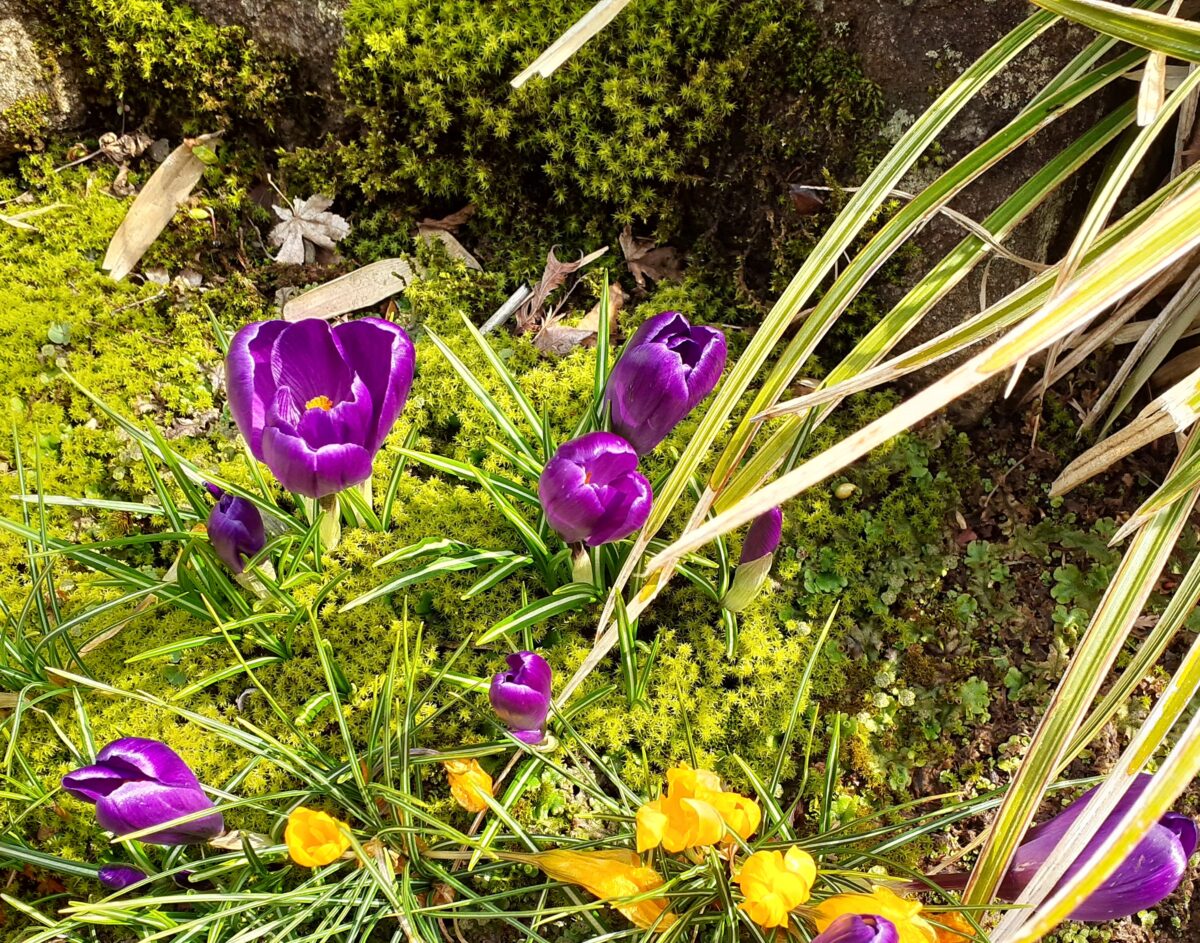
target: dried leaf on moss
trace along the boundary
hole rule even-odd
[[[206,135],[199,138],[187,140],[173,151],[151,177],[136,198],[111,241],[101,267],[108,272],[114,281],[120,281],[129,273],[165,228],[177,210],[188,198],[203,174],[206,164],[193,153],[193,149],[220,135]]]
[[[597,259],[606,252],[609,247],[605,246],[573,262],[562,262],[557,259],[553,248],[548,252],[546,265],[541,279],[529,297],[516,312],[516,322],[518,333],[528,333],[540,329],[547,319],[542,312],[543,306],[551,294],[565,282],[566,278]]]
[[[402,291],[416,276],[408,262],[400,258],[389,258],[366,265],[288,300],[282,310],[283,317],[290,321],[316,317],[328,319],[341,314],[370,307]]]
[[[656,281],[678,281],[682,279],[683,261],[677,249],[669,246],[658,247],[652,240],[633,236],[630,227],[626,226],[618,239],[628,267],[639,288],[646,288],[646,278]]]
[[[333,199],[316,193],[306,200],[297,200],[289,207],[272,206],[273,210],[281,222],[274,226],[269,235],[269,244],[281,247],[275,261],[282,264],[304,264],[306,260],[306,243],[328,249],[334,249],[337,242],[350,233],[350,224],[342,217],[328,211]]]

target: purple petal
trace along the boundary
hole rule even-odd
[[[498,716],[523,739],[537,732],[539,738],[525,742],[540,742],[542,729],[550,708],[552,672],[548,663],[537,653],[525,651],[506,656],[510,670],[495,674],[489,689],[489,699]]]
[[[247,324],[232,339],[226,359],[226,382],[229,407],[234,420],[256,458],[262,459],[261,440],[266,413],[274,398],[277,384],[270,368],[271,350],[280,333],[288,327],[288,323],[281,319]]]
[[[147,875],[139,869],[127,865],[109,864],[100,867],[97,876],[101,884],[113,890],[121,890],[147,879]]]
[[[864,914],[860,915],[844,914],[836,919],[823,931],[812,939],[812,943],[899,943],[899,932],[895,925],[889,920],[881,916]]]
[[[375,318],[362,318],[334,327],[334,338],[354,370],[369,390],[374,407],[371,427],[364,444],[373,454],[380,448],[402,411],[412,386],[415,363],[415,352],[411,339],[402,328],[386,320]]]
[[[101,827],[119,836],[171,822],[184,816],[203,811],[214,810],[209,814],[193,821],[174,825],[144,836],[140,840],[148,843],[168,845],[188,844],[208,841],[224,831],[223,818],[202,790],[165,786],[155,782],[141,781],[127,783],[96,803],[96,818]]]
[[[128,781],[127,775],[103,765],[94,765],[81,768],[66,774],[62,780],[63,789],[76,798],[94,804]]]
[[[290,389],[299,403],[306,404],[317,397],[324,397],[336,404],[350,397],[353,374],[334,341],[330,327],[322,318],[308,318],[291,324],[279,334],[271,350],[271,368],[278,386]]]
[[[765,512],[755,519],[747,533],[741,552],[740,562],[745,563],[753,561],[772,553],[777,549],[781,539],[783,515],[780,508],[776,507]]]
[[[200,790],[199,781],[191,769],[179,755],[164,743],[148,738],[129,737],[112,741],[97,753],[97,764],[120,770],[124,768],[135,771],[131,778],[141,778],[176,787]]]
[[[369,478],[372,470],[372,455],[363,446],[352,444],[328,445],[314,450],[300,436],[290,435],[280,429],[268,428],[263,437],[263,458],[282,485],[292,491],[316,499],[335,493]]]
[[[659,444],[689,412],[690,393],[682,365],[677,354],[664,346],[645,345],[638,348],[627,350],[612,371],[606,386],[606,396],[611,405],[611,421],[613,429],[631,443],[639,455],[647,454]]]

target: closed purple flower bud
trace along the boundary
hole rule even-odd
[[[223,818],[201,787],[194,773],[174,751],[159,741],[141,738],[123,738],[107,745],[98,753],[96,764],[67,773],[62,782],[64,789],[76,798],[95,804],[97,820],[104,829],[120,836],[167,823],[191,814],[213,809],[209,814],[185,823],[179,823],[142,837],[143,842],[166,845],[199,843],[214,838],[225,830]]]
[[[569,543],[584,543],[593,547],[623,538],[643,527],[651,509],[652,495],[650,483],[637,469],[637,455],[632,446],[619,436],[605,432],[594,432],[564,443],[546,464],[539,480],[538,491],[542,506],[552,527]]]
[[[1176,889],[1186,872],[1188,861],[1197,846],[1200,830],[1193,819],[1177,813],[1167,813],[1149,830],[1126,860],[1070,915],[1070,919],[1083,922],[1104,922],[1134,915],[1159,903]],[[1055,848],[1095,793],[1093,787],[1060,813],[1030,829],[1016,851],[1011,866],[999,886],[997,897],[1008,900],[1017,899],[1053,853]],[[1140,774],[1061,879],[1063,883],[1075,875],[1087,864],[1092,854],[1112,833],[1119,821],[1137,800],[1152,779],[1149,774]],[[969,876],[940,874],[932,879],[945,889],[960,889],[966,885]]]
[[[812,939],[812,943],[899,943],[899,934],[897,928],[891,921],[881,916],[844,914],[836,919],[822,932]]]
[[[551,702],[552,669],[546,660],[536,652],[523,651],[506,656],[509,670],[494,674],[489,691],[489,699],[495,712],[512,731],[513,735],[527,743],[536,744],[544,740],[544,729]]]
[[[739,612],[751,603],[759,594],[769,574],[773,561],[773,555],[781,539],[782,527],[782,511],[777,507],[760,514],[753,522],[743,543],[739,564],[735,571],[732,583],[722,602],[723,607],[732,612]]]
[[[715,387],[723,371],[727,355],[726,341],[721,331],[711,327],[693,326],[679,312],[667,311],[650,318],[637,330],[610,374],[605,395],[611,406],[612,428],[632,444],[640,456],[652,451]]]
[[[266,541],[263,520],[257,507],[247,500],[224,492],[215,486],[207,485],[218,501],[210,513],[207,523],[207,533],[214,550],[220,559],[235,573],[243,573],[245,559],[255,556],[263,547]]]
[[[111,864],[100,867],[97,877],[102,885],[113,890],[121,890],[146,879],[147,875],[139,869],[126,865]]]
[[[225,364],[230,412],[256,458],[265,462],[284,487],[313,499],[331,495],[370,478],[373,459],[402,410],[411,387],[415,361],[413,344],[404,330],[388,321],[368,316],[332,327],[319,317],[290,322],[275,320],[251,323],[242,328],[232,340]]]
[[[761,558],[776,551],[781,539],[783,515],[779,506],[765,512],[755,519],[748,531],[741,550],[740,563],[744,564]]]
[[[1119,868],[1070,915],[1072,920],[1087,922],[1104,922],[1133,915],[1162,901],[1176,889],[1186,872],[1188,860],[1196,848],[1200,832],[1195,821],[1184,815],[1169,812],[1154,825]],[[1000,896],[1015,900],[1049,857],[1058,843],[1095,793],[1094,787],[1053,818],[1031,828],[1015,853],[1013,863],[1000,886]],[[1153,778],[1148,774],[1141,774],[1134,781],[1078,859],[1066,871],[1063,882],[1077,874],[1094,849],[1107,839],[1122,817],[1133,805]]]

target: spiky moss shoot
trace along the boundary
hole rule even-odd
[[[265,53],[241,27],[214,25],[184,3],[167,0],[31,0],[53,29],[52,39],[70,53],[81,56],[96,87],[123,105],[135,107],[139,118],[158,117],[182,121],[190,133],[216,130],[213,125],[248,119],[270,126],[279,112],[288,83],[287,64]]]

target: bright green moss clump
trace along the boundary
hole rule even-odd
[[[273,125],[286,85],[285,65],[264,52],[242,28],[216,26],[183,3],[165,0],[32,0],[54,26],[54,40],[86,61],[89,75],[117,100],[138,109],[140,115],[166,115],[195,124],[198,131],[215,131],[213,124],[248,118]]]
[[[584,0],[556,0],[532,5],[514,0],[351,0],[345,13],[346,39],[337,69],[353,115],[363,130],[340,149],[344,178],[370,196],[393,194],[450,207],[473,201],[484,217],[563,231],[564,223],[657,221],[671,227],[686,196],[718,178],[728,187],[734,152],[753,154],[755,162],[840,163],[853,155],[855,135],[871,125],[878,98],[849,55],[824,41],[801,4],[783,0],[755,0],[717,4],[696,0],[631,5],[548,80],[535,79],[516,91],[508,82],[591,5]],[[748,167],[734,172],[752,181]]]

